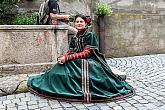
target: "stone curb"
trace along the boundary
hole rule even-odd
[[[26,92],[28,91],[27,86],[27,79],[31,76],[38,75],[39,71],[38,73],[28,74],[20,74],[12,75],[6,74],[6,76],[0,77],[0,96],[8,95],[18,93]],[[114,73],[122,77],[122,79],[124,79],[125,81],[126,77],[126,73],[120,71],[116,68],[115,67],[111,67],[113,73]],[[17,68],[17,69],[21,67],[22,70],[24,66],[24,68],[27,66],[33,67],[31,66],[33,65],[8,65],[9,66],[5,65],[7,66],[1,66],[2,68],[6,67],[4,68],[8,68],[12,67]],[[49,67],[53,65],[55,63],[44,63],[44,64],[46,68],[48,64],[49,66]],[[40,72],[40,74],[43,74],[43,72]],[[40,65],[38,65],[38,66],[42,66]],[[43,66],[43,63],[42,65]]]
[[[4,77],[3,76],[5,77],[7,75],[22,74],[36,73],[39,72],[47,70],[49,68],[54,64],[56,63],[52,62],[49,62],[47,63],[39,63],[25,64],[12,64],[4,65],[0,65],[0,77]]]
[[[14,75],[3,77],[0,78],[0,83],[1,81],[0,86],[0,96],[13,94],[18,93],[26,92],[28,91],[27,88],[27,78],[28,80],[29,76],[36,75],[38,74],[29,74],[31,75],[25,74],[20,74],[18,75]]]

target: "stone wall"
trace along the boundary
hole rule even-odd
[[[113,9],[114,13],[111,17],[106,17],[105,19],[105,23],[106,31],[105,29],[106,39],[106,49],[107,51],[106,56],[111,57],[119,57],[149,54],[164,53],[165,53],[165,5],[165,1],[161,0],[157,1],[153,0],[147,1],[149,0],[127,0],[109,1],[110,0],[106,1]]]
[[[60,6],[60,11],[63,13],[68,14],[72,14],[74,15],[79,13],[87,15],[90,15],[91,11],[91,8],[93,4],[91,3],[93,3],[92,0],[60,0],[59,4]],[[23,3],[19,4],[19,7],[18,11],[21,12],[32,11],[30,10],[34,11],[38,11],[40,6],[40,4],[44,2],[44,0],[35,0],[31,1],[29,0],[25,0]]]
[[[0,64],[23,64],[38,63],[42,63],[56,61],[57,56],[58,56],[68,49],[68,45],[66,45],[68,42],[68,34],[67,25],[60,25],[56,26],[50,25],[45,26],[47,25],[42,26],[42,25],[38,26],[32,25],[1,25],[0,28],[0,54]]]
[[[105,23],[106,25],[106,49],[107,49],[106,53],[106,57],[120,57],[129,56],[140,55],[149,54],[164,53],[165,43],[165,37],[164,39],[165,33],[165,24],[164,26],[165,20],[165,1],[163,0],[60,0],[61,2],[60,3],[61,11],[72,15],[79,13],[87,15],[91,15],[92,18],[94,23],[94,31],[97,32],[97,21],[93,19],[97,19],[97,18],[94,13],[95,11],[95,4],[100,1],[100,2],[104,2],[108,4],[112,7],[113,11],[113,15],[110,17],[106,17]],[[40,5],[44,0],[34,0],[31,6],[28,1],[27,5],[23,5],[20,9],[26,9],[22,7],[24,7],[28,6],[29,9],[33,9],[37,10],[38,9]]]
[[[106,37],[106,48],[107,52],[106,55],[112,57],[121,57],[128,56],[141,55],[148,54],[165,53],[165,15],[161,15],[155,14],[156,15],[150,14],[142,14],[122,13],[116,13],[111,17],[107,17],[105,23],[106,21],[106,31],[105,29]]]

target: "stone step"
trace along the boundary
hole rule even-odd
[[[12,64],[0,65],[0,77],[11,75],[24,74],[35,73],[44,71],[51,67],[54,63],[55,64],[54,62],[50,62],[46,63],[39,63],[25,64]]]
[[[34,74],[22,74],[12,75],[4,77],[1,77],[0,80],[1,84],[0,82],[0,96],[13,94],[18,93],[26,92],[28,91],[27,88],[27,80],[30,76],[35,75],[37,75],[37,73],[32,73]]]
[[[27,86],[27,79],[31,76],[41,74],[43,74],[43,72],[36,72],[38,73],[24,74],[3,74],[0,78],[0,96],[13,94],[18,93],[26,92],[28,91]],[[126,79],[126,74],[125,72],[121,72],[121,71],[114,67],[110,67],[113,73],[121,77],[123,81],[124,80]],[[9,68],[14,66],[8,65],[7,67],[7,65],[5,66],[0,66],[4,68],[5,67],[5,68],[9,67]],[[13,68],[25,67],[25,65],[24,66],[20,65],[14,65],[18,67],[15,67]],[[55,63],[50,64],[49,62],[49,67],[50,66],[53,66],[51,65]],[[26,66],[30,66],[30,67],[33,65],[26,65]],[[44,64],[44,65],[48,65],[48,64]]]

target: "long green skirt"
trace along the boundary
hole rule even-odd
[[[90,59],[78,59],[69,61],[64,64],[55,64],[52,68],[41,75],[30,77],[28,81],[28,87],[30,91],[39,95],[42,96],[55,99],[63,99],[73,101],[83,101],[87,102],[100,101],[114,100],[124,98],[133,94],[134,91],[130,85],[126,82],[121,80],[114,74],[112,72],[110,68],[102,65],[101,63],[95,60],[88,58]]]

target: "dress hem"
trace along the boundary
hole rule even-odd
[[[38,92],[30,87],[28,87],[28,89],[31,93],[35,94],[44,98],[51,99],[60,100],[64,101],[79,102],[89,102],[87,103],[94,102],[105,102],[110,101],[110,102],[114,101],[118,101],[123,99],[126,98],[133,96],[135,93],[135,89],[132,87],[131,86],[132,90],[130,93],[129,93],[125,95],[119,96],[113,97],[115,98],[104,99],[92,100],[91,98],[90,102],[86,101],[87,100],[73,99],[66,98],[54,97],[45,95]]]

